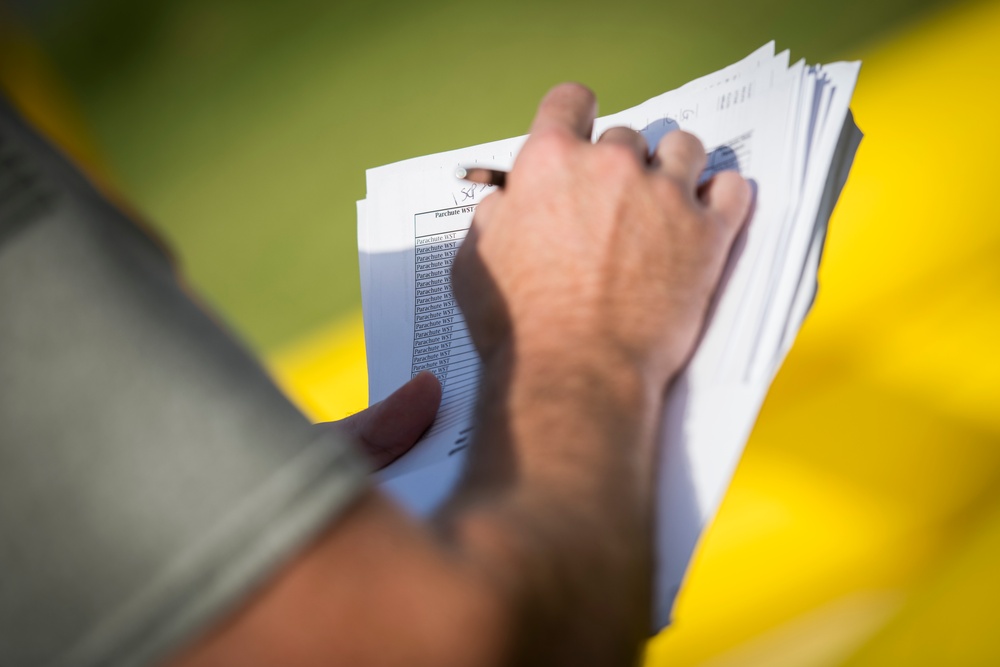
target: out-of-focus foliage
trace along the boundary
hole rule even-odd
[[[494,3],[374,0],[364,2],[203,0],[20,0],[18,4],[79,104],[125,191],[177,245],[191,280],[256,348],[268,349],[358,305],[354,201],[364,196],[364,169],[395,160],[524,133],[542,93],[560,80],[581,80],[596,89],[604,112],[617,111],[729,63],[771,39],[812,61],[857,55],[866,42],[895,29],[934,4],[932,0],[790,0],[693,2],[508,0]]]

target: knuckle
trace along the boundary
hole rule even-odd
[[[685,161],[694,162],[702,162],[707,159],[704,147],[700,139],[689,133],[678,130],[667,135],[661,142],[659,152],[679,158]]]
[[[720,218],[723,223],[734,224],[740,223],[747,213],[750,206],[752,196],[750,184],[737,171],[725,171],[714,175],[708,193],[709,197],[707,201],[709,208]]]
[[[570,151],[574,143],[573,138],[570,133],[561,127],[550,126],[539,130],[534,133],[531,138],[532,150],[528,153],[540,153],[546,156],[560,156],[564,155]]]
[[[701,140],[696,136],[688,132],[680,130],[672,134],[675,134],[680,145],[684,147],[688,152],[694,155],[705,155],[705,149]]]
[[[714,182],[713,188],[717,189],[724,195],[731,195],[738,196],[740,191],[744,186],[745,179],[736,171],[732,170],[725,170],[717,173],[712,176]]]
[[[618,141],[633,142],[638,135],[635,131],[627,127],[621,126],[614,126],[605,130],[598,141]]]
[[[555,95],[562,96],[588,103],[592,103],[596,101],[596,96],[590,88],[578,82],[565,82],[557,85],[550,90],[549,95]]]
[[[635,149],[624,143],[613,141],[595,143],[594,149],[601,162],[616,173],[631,174],[640,170],[640,165],[637,159]]]

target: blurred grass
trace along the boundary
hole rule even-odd
[[[375,1],[343,4],[305,0],[250,3],[234,0],[79,1],[26,5],[34,29],[77,99],[123,189],[177,247],[191,281],[259,352],[267,351],[359,306],[354,201],[364,196],[364,169],[391,161],[523,133],[544,90],[563,79],[581,80],[597,90],[604,113],[619,110],[733,61],[770,39],[813,61],[854,56],[864,44],[935,6],[934,0],[853,0],[686,3],[622,1],[614,3],[513,0],[501,3]]]

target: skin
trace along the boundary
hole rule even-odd
[[[312,544],[226,620],[169,663],[172,667],[360,665],[623,665],[636,663],[650,626],[655,437],[665,391],[694,349],[729,250],[751,209],[751,187],[736,173],[721,173],[698,189],[706,154],[698,139],[682,132],[668,133],[649,160],[643,137],[626,128],[612,128],[593,144],[589,139],[597,102],[586,87],[566,83],[547,93],[504,189],[484,200],[453,267],[454,291],[483,362],[476,435],[462,484],[437,515],[426,524],[413,519],[374,489],[367,491]],[[441,396],[435,378],[421,374],[384,402],[335,426],[356,437],[381,465],[407,450],[432,421]]]

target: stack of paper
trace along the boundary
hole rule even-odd
[[[594,138],[611,126],[622,125],[641,131],[653,147],[665,133],[679,127],[698,136],[711,153],[704,178],[721,169],[736,169],[756,182],[757,198],[752,220],[734,249],[705,333],[690,363],[669,393],[663,425],[658,513],[656,619],[659,628],[668,623],[676,595],[700,536],[720,503],[771,382],[812,303],[827,223],[861,138],[848,109],[861,63],[808,66],[801,61],[789,67],[788,51],[775,55],[773,42],[731,66],[595,123]],[[479,203],[492,188],[456,180],[456,167],[473,165],[510,170],[525,136],[394,163],[367,171],[367,200],[358,203],[359,252],[371,400],[377,402],[421,370],[431,369],[443,382],[443,404],[434,426],[412,451],[381,473],[384,487],[417,513],[430,512],[454,485],[471,435],[480,364],[450,290],[450,265]]]

